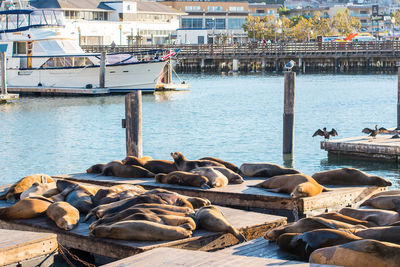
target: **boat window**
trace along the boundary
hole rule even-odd
[[[47,51],[48,54],[55,54],[64,52],[64,51],[57,42],[57,41],[52,40],[49,40],[45,41],[41,41],[41,44],[44,50]]]
[[[41,67],[42,68],[47,68],[68,67],[81,67],[90,66],[94,65],[91,60],[90,60],[86,57],[52,57],[47,60]]]
[[[13,54],[25,54],[27,53],[26,46],[26,42],[14,42],[13,45]]]
[[[73,53],[74,52],[78,53],[82,53],[82,51],[79,47],[77,48],[71,41],[65,40],[60,40],[59,43],[64,50],[65,51],[69,53]]]

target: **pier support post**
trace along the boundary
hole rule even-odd
[[[233,59],[232,66],[232,70],[233,72],[237,72],[239,68],[239,63],[238,65],[239,61],[238,59]]]
[[[102,53],[101,51],[100,66],[100,74],[99,87],[101,88],[105,88],[105,82],[106,64],[106,53],[104,50]]]
[[[6,59],[5,52],[0,52],[0,59],[1,77],[1,94],[7,94],[6,74]]]
[[[126,116],[125,122],[126,134],[126,146],[127,156],[131,156],[142,157],[142,90],[138,90],[125,95],[125,112]]]
[[[201,71],[204,71],[205,69],[205,59],[203,58],[201,58],[201,66],[200,64]]]
[[[275,62],[275,68],[276,74],[279,70],[279,59],[276,59]]]
[[[334,72],[337,73],[338,71],[338,58],[334,58]]]
[[[264,57],[262,58],[261,67],[262,71],[265,71],[266,65],[266,60]]]
[[[397,63],[398,71],[398,94],[397,111],[397,129],[400,129],[400,62]]]
[[[285,71],[284,74],[284,102],[283,125],[283,154],[289,154],[293,152],[294,127],[294,115],[295,93],[295,85],[296,73],[291,71]]]

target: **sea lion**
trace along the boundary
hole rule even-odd
[[[376,241],[377,240],[364,239],[366,240],[358,240],[345,244],[318,249],[310,255],[309,262],[313,263],[353,267],[365,266],[366,267],[371,266],[398,267],[400,260],[400,246],[392,243]]]
[[[375,209],[360,209],[348,208],[344,208],[339,211],[339,213],[362,221],[367,221],[376,226],[385,226],[389,225],[398,221],[400,221],[400,214],[394,211]]]
[[[155,181],[159,183],[170,184],[175,184],[189,186],[199,187],[204,189],[208,189],[211,187],[208,185],[209,181],[205,176],[199,174],[187,172],[179,171],[174,171],[167,174],[161,173],[157,174],[155,178]]]
[[[91,173],[98,174],[102,173],[104,168],[105,168],[106,164],[102,163],[97,164],[93,165],[85,171],[88,173]]]
[[[90,234],[97,237],[118,239],[127,240],[150,241],[165,241],[182,239],[186,238],[191,237],[192,231],[186,229],[182,227],[165,225],[158,223],[147,221],[139,221],[132,220],[126,221],[119,222],[109,225],[101,225],[90,230]]]
[[[8,220],[19,219],[28,219],[38,217],[44,215],[49,205],[53,203],[53,201],[49,199],[39,196],[33,196],[35,197],[26,198],[17,202],[13,205],[9,207],[4,208],[0,208],[0,219]]]
[[[110,166],[105,167],[101,175],[106,176],[112,176],[124,178],[150,178],[155,177],[155,174],[143,167],[133,165],[121,164],[114,164]]]
[[[328,191],[327,189],[316,182],[312,177],[302,174],[288,174],[286,175],[281,175],[272,177],[256,185],[256,187],[266,188],[270,191],[281,193],[289,193],[292,198],[307,197],[314,196],[319,194],[324,191]]]
[[[58,192],[55,182],[47,183],[39,183],[35,182],[30,188],[25,191],[21,193],[20,198],[21,200],[31,196],[38,196],[42,195],[43,196],[47,191],[47,193],[45,197],[49,197],[51,194],[51,192]],[[53,190],[51,189],[56,189],[55,191]],[[52,190],[53,191],[48,192],[50,190]]]
[[[323,218],[312,217],[310,218],[303,218],[296,222],[283,226],[274,229],[269,231],[265,234],[264,238],[270,241],[274,241],[281,235],[285,233],[301,233],[319,229],[366,229],[367,227],[360,225],[353,225],[339,221],[331,220]]]
[[[244,182],[242,176],[225,167],[220,167],[214,166],[216,167],[201,167],[196,169],[209,168],[211,168],[218,171],[227,177],[229,183],[232,184],[240,184]]]
[[[192,204],[193,208],[193,209],[197,209],[202,207],[211,205],[211,203],[208,199],[199,197],[193,197],[183,196],[187,198],[185,199]]]
[[[358,240],[362,239],[361,238],[351,233],[345,231],[333,229],[317,229],[319,230],[314,230],[303,233],[289,233],[281,235],[277,240],[277,244],[281,249],[292,253],[298,256],[304,260],[308,260],[311,253],[317,249],[332,246],[339,245]]]
[[[201,167],[221,166],[224,167],[224,165],[214,161],[208,160],[188,160],[182,153],[178,152],[172,152],[171,155],[174,160],[175,165],[178,171],[185,171],[189,172],[194,169]]]
[[[206,206],[208,207],[203,207],[197,210],[194,215],[194,218],[197,226],[204,229],[215,232],[225,232],[230,233],[236,237],[240,241],[238,242],[243,242],[247,241],[245,237],[235,228],[227,221],[223,214],[219,209],[214,206]]]
[[[241,172],[239,168],[236,165],[229,162],[224,161],[218,158],[210,157],[202,157],[204,158],[200,158],[200,160],[208,160],[216,162],[221,164],[225,166],[225,168],[226,168],[234,172],[235,173],[240,174]]]
[[[300,172],[294,169],[290,168],[285,168],[276,164],[268,163],[243,163],[240,168],[241,173],[245,176],[252,177],[271,177],[279,175],[292,174],[299,174]]]
[[[342,169],[330,170],[326,171],[318,172],[311,176],[319,183],[325,185],[367,185],[378,186],[385,187],[393,184],[388,180],[378,176],[374,176],[366,173],[354,168],[340,168]]]
[[[132,197],[139,194],[145,193],[147,191],[144,189],[139,184],[138,186],[129,184],[120,184],[122,185],[117,185],[104,189],[99,189],[96,194],[96,195],[92,197],[92,201],[95,206],[96,206],[113,202]]]
[[[382,195],[374,198],[371,198],[362,203],[360,206],[367,206],[379,209],[389,210],[393,210],[398,211],[399,209],[400,195]]]
[[[211,187],[223,187],[229,184],[228,178],[219,171],[213,168],[209,167],[199,167],[201,168],[196,168],[190,171],[193,173],[206,177],[208,180],[208,185]]]
[[[394,195],[400,195],[400,190],[387,190],[389,191],[385,191],[377,193],[371,196],[370,198],[374,198],[379,196]]]
[[[371,223],[367,221],[363,221],[335,212],[331,212],[327,213],[323,213],[319,215],[315,216],[316,217],[317,217],[334,220],[339,221],[350,224],[355,225],[363,225],[367,227],[375,226],[377,225],[373,224],[371,226]]]
[[[77,209],[68,203],[66,202],[55,202],[50,205],[47,210],[46,213],[49,218],[55,222],[58,227],[64,230],[69,230],[73,229],[78,223],[79,221],[79,213],[78,209]]]
[[[363,230],[359,230],[355,232],[355,235],[361,238],[366,239],[372,239],[380,241],[389,242],[397,244],[400,244],[400,226],[385,226],[381,227],[375,227]]]
[[[144,167],[144,164],[148,161],[153,160],[153,158],[149,156],[145,156],[138,158],[140,157],[132,156],[128,156],[121,162],[124,164],[130,165],[134,165]]]
[[[14,202],[20,197],[21,193],[27,190],[35,183],[51,183],[55,181],[49,176],[45,174],[36,174],[34,175],[30,175],[25,177],[21,179],[10,187],[6,192],[4,195],[0,196],[0,200],[4,200],[5,199],[9,202]]]

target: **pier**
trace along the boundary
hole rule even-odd
[[[88,52],[97,53],[104,51],[111,52],[124,52],[143,51],[151,49],[165,49],[180,48],[181,50],[176,56],[178,60],[175,70],[182,72],[217,71],[257,71],[278,72],[283,71],[284,64],[290,60],[296,61],[295,71],[304,73],[313,72],[325,72],[336,73],[353,72],[376,73],[393,73],[397,71],[396,62],[400,60],[400,41],[376,41],[374,42],[324,42],[290,43],[245,44],[223,45],[175,45],[171,46],[165,45],[141,46],[115,46],[88,45],[81,47]]]

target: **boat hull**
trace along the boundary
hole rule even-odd
[[[75,88],[100,88],[100,66],[93,66],[82,68],[64,68],[42,69],[7,69],[7,85],[11,87],[34,87],[38,86],[58,88],[64,87]],[[110,65],[106,65],[105,86],[110,92],[127,92],[133,90],[139,90],[154,91],[159,77],[166,63],[163,60],[158,62],[144,62],[128,64]]]

